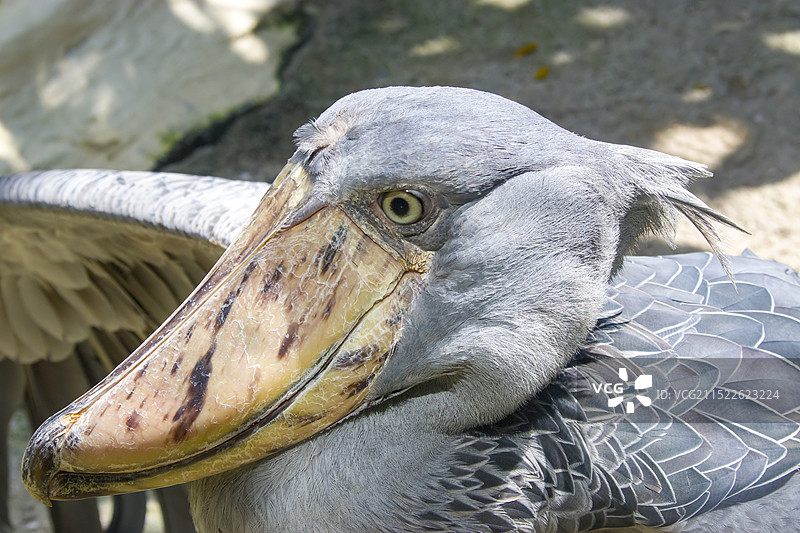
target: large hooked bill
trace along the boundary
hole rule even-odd
[[[340,207],[311,203],[311,181],[302,166],[291,163],[286,166],[236,240],[186,301],[124,362],[95,387],[45,422],[33,435],[23,461],[23,478],[28,491],[42,502],[124,493],[173,485],[220,473],[273,454],[318,433],[359,408],[400,336],[404,315],[417,293],[427,264],[426,255],[406,259],[392,246],[366,234]]]

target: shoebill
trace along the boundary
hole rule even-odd
[[[402,87],[363,91],[345,97],[295,133],[297,150],[259,203],[266,186],[178,175],[80,172],[13,176],[1,184],[5,247],[39,269],[37,305],[5,301],[5,310],[26,309],[4,319],[15,347],[64,338],[71,319],[95,330],[128,331],[133,290],[107,288],[126,276],[135,277],[140,301],[168,307],[186,281],[178,269],[190,248],[228,245],[221,258],[187,299],[111,375],[38,428],[29,445],[22,469],[27,489],[42,502],[122,493],[188,482],[195,524],[201,533],[403,531],[540,532],[662,528],[669,531],[791,530],[800,514],[800,366],[800,278],[785,266],[747,254],[719,262],[711,253],[625,258],[639,237],[650,232],[669,234],[676,216],[687,216],[717,250],[715,223],[735,225],[687,191],[687,183],[708,174],[702,166],[653,151],[589,140],[565,131],[527,108],[495,95],[466,89]],[[97,286],[109,305],[67,299],[60,271],[78,269]],[[69,319],[60,312],[84,304],[87,316]]]

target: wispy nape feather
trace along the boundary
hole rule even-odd
[[[709,245],[721,264],[729,279],[735,283],[732,275],[727,257],[722,248],[722,244],[721,239],[714,225],[714,222],[721,223],[738,230],[747,233],[748,232],[726,216],[710,208],[692,195],[692,198],[699,202],[688,202],[683,199],[677,198],[667,198],[668,201],[696,227]]]
[[[728,276],[733,281],[728,260],[722,248],[722,240],[714,224],[722,224],[746,233],[744,229],[729,218],[710,207],[687,189],[688,185],[697,179],[712,176],[706,166],[655,151],[620,145],[611,145],[612,151],[623,157],[616,162],[625,175],[623,179],[632,184],[632,194],[620,231],[620,267],[623,253],[627,253],[639,237],[647,233],[654,233],[664,238],[671,246],[678,212],[691,221],[707,242]]]

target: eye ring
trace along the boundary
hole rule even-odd
[[[426,198],[419,192],[412,190],[398,190],[384,193],[381,197],[379,203],[381,209],[387,218],[396,224],[404,226],[414,224],[422,220],[428,213]]]

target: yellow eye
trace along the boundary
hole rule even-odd
[[[424,217],[425,211],[423,200],[418,193],[411,191],[392,191],[384,194],[381,199],[380,204],[383,211],[390,220],[398,224],[405,225],[416,223]]]

